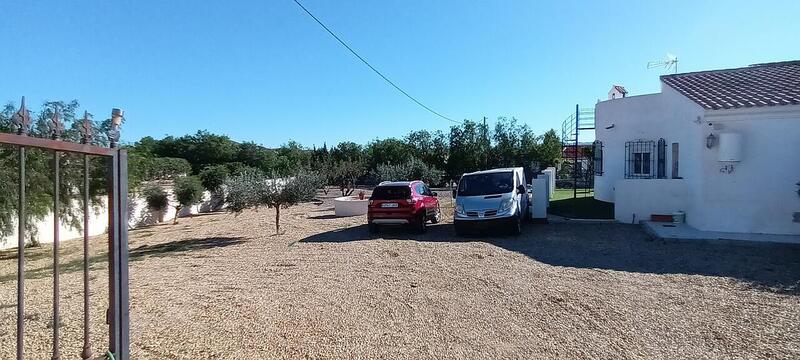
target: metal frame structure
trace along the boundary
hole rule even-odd
[[[561,138],[562,144],[562,149],[572,148],[573,164],[572,175],[573,193],[573,197],[577,199],[578,181],[582,177],[578,166],[579,160],[587,160],[587,163],[592,164],[593,160],[584,158],[580,151],[580,145],[579,140],[581,131],[595,130],[595,112],[594,108],[582,108],[576,103],[574,113],[567,117],[562,123],[562,134]],[[594,172],[586,170],[587,176],[592,177]]]
[[[127,151],[118,148],[119,128],[123,112],[116,108],[112,112],[112,127],[108,134],[111,148],[92,146],[92,126],[87,112],[84,116],[81,129],[82,140],[80,144],[61,140],[63,125],[56,110],[50,124],[50,139],[28,137],[31,119],[23,97],[20,109],[11,117],[16,129],[16,134],[0,133],[0,144],[18,147],[19,156],[18,239],[17,318],[17,359],[22,360],[24,356],[24,336],[25,324],[24,307],[26,211],[26,148],[36,148],[53,151],[54,206],[53,271],[53,341],[52,360],[60,359],[59,338],[59,309],[60,305],[59,278],[60,274],[59,261],[59,208],[60,164],[63,153],[83,154],[83,208],[84,216],[83,229],[84,345],[80,357],[87,360],[93,357],[90,340],[89,271],[89,160],[89,156],[99,156],[107,159],[108,163],[109,251],[109,304],[107,318],[109,329],[108,351],[118,360],[129,360],[129,315],[127,197]]]

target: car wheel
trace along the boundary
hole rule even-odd
[[[423,213],[419,215],[416,224],[417,229],[416,229],[418,233],[425,233],[427,229],[427,222],[426,215],[423,211]]]
[[[441,220],[441,212],[439,207],[437,207],[436,212],[431,222],[434,224],[438,224]]]
[[[369,225],[368,223],[369,232],[373,234],[375,234],[379,232],[379,228],[377,224],[371,223]]]

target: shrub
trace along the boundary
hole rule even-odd
[[[183,207],[191,206],[201,201],[204,193],[204,188],[200,179],[195,176],[185,176],[187,177],[182,177],[175,180],[174,189],[174,194],[177,202],[175,218],[173,223],[177,223],[178,214]]]
[[[164,189],[159,186],[155,185],[150,185],[141,192],[144,198],[149,209],[156,211],[163,211],[168,207],[169,203],[168,195]]]

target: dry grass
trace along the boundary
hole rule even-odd
[[[225,213],[182,219],[178,225],[164,225],[131,232],[131,348],[135,359],[354,358],[800,358],[800,252],[759,247],[725,247],[700,244],[667,244],[648,240],[638,227],[615,224],[571,224],[529,225],[521,237],[456,239],[449,223],[432,226],[424,236],[400,230],[387,230],[376,236],[368,234],[363,218],[333,218],[330,198],[321,204],[305,204],[288,210],[282,220],[287,233],[275,236],[272,210],[248,211],[237,217]],[[27,250],[26,314],[28,357],[50,357],[51,247]],[[65,242],[62,257],[62,354],[65,359],[77,358],[81,345],[81,264],[80,242]],[[0,359],[11,359],[14,353],[16,260],[11,252],[0,253]],[[102,313],[106,300],[105,238],[93,240],[93,342],[99,354],[105,334]]]

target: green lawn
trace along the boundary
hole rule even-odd
[[[573,198],[573,189],[556,189],[551,198],[549,213],[569,218],[590,219],[614,219],[614,204],[593,199],[594,194],[592,190],[578,190],[577,198]]]

